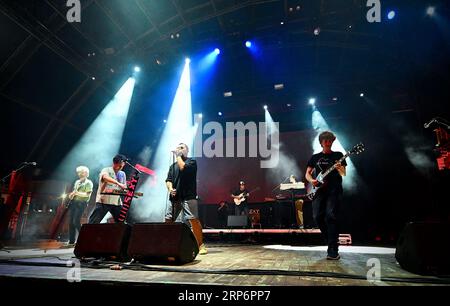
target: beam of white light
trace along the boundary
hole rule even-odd
[[[316,131],[316,135],[314,138],[312,143],[314,154],[321,152],[322,148],[319,142],[319,134],[324,131],[330,130],[328,125],[320,112],[315,108],[312,114],[312,126]],[[345,190],[353,191],[356,186],[356,179],[357,175],[356,170],[350,156],[346,160],[347,164],[346,171],[346,176],[343,180],[343,186]],[[336,139],[333,144],[332,151],[339,151],[346,155],[346,151],[341,143],[342,137],[334,133],[336,135]]]
[[[56,170],[55,176],[67,178],[71,180],[76,176],[75,168],[80,165],[86,165],[90,170],[90,176],[95,181],[100,170],[104,167],[112,165],[112,158],[117,154],[119,150],[132,96],[134,90],[135,82],[135,78],[129,78],[123,85],[83,135],[78,142],[65,157]]]
[[[184,143],[188,145],[190,151],[188,155],[192,156],[193,152],[193,139],[195,131],[192,120],[192,112],[190,82],[190,74],[189,61],[186,61],[184,67],[180,80],[163,133],[155,153],[155,158],[152,167],[156,172],[157,178],[154,187],[144,182],[139,189],[145,194],[142,200],[143,205],[136,205],[134,209],[139,219],[147,221],[163,221],[168,198],[165,182],[168,170],[173,161],[173,154],[170,152],[180,143]]]
[[[280,141],[277,147],[272,148],[272,150],[278,150],[279,154],[279,161],[277,167],[268,169],[268,179],[271,183],[275,185],[280,183],[284,180],[291,175],[295,175],[299,180],[302,176],[302,172],[298,167],[296,163],[295,158],[283,150],[283,143]],[[268,110],[265,110],[265,122],[267,126],[267,132],[269,135],[275,133],[279,133],[279,130]]]

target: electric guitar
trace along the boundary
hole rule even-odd
[[[320,172],[315,179],[320,183],[316,186],[313,186],[312,191],[307,194],[304,196],[310,200],[314,199],[319,189],[326,185],[326,181],[325,179],[332,171],[336,169],[337,165],[339,164],[348,157],[353,154],[358,154],[362,153],[365,149],[365,148],[364,144],[360,143],[356,145],[342,157],[334,164],[324,172]]]
[[[260,189],[261,188],[257,187],[256,188],[250,191],[251,192],[243,193],[239,194],[238,198],[234,198],[234,203],[237,205],[239,205],[246,200],[249,195],[253,192]]]

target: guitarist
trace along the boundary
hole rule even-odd
[[[69,219],[69,245],[75,244],[76,240],[77,232],[79,233],[81,226],[80,220],[83,213],[89,201],[91,194],[93,190],[93,185],[92,181],[88,179],[89,175],[89,169],[85,166],[79,166],[76,168],[76,172],[79,178],[74,185],[73,191],[68,195],[70,202],[68,209],[70,218]]]
[[[340,256],[338,252],[338,241],[339,235],[338,231],[337,216],[342,199],[343,190],[342,185],[342,177],[346,175],[346,163],[344,159],[326,178],[323,186],[317,192],[316,196],[313,201],[313,216],[315,221],[319,227],[328,245],[327,255],[327,259],[332,260],[339,260]],[[332,145],[336,138],[334,134],[326,130],[319,135],[319,141],[322,148],[322,152],[313,155],[308,163],[305,178],[314,186],[319,186],[320,184],[313,176],[313,170],[316,175],[322,171],[325,171],[336,163],[343,155],[341,152],[336,152],[331,150]]]
[[[239,188],[234,191],[231,196],[234,200],[237,200],[241,203],[237,206],[235,202],[235,214],[238,215],[248,215],[248,210],[249,212],[248,205],[248,197],[249,193],[245,186],[245,182],[240,180],[239,184]]]

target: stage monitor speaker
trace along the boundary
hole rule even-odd
[[[248,217],[245,215],[241,215],[235,216],[237,215],[230,215],[232,216],[228,216],[228,221],[227,223],[228,227],[247,227],[248,225]]]
[[[192,262],[198,254],[199,250],[195,236],[189,227],[183,223],[143,223],[139,224],[135,224],[132,231],[128,248],[128,256],[140,262],[155,262],[181,264]]]
[[[413,222],[406,225],[398,240],[395,256],[398,262],[402,268],[410,272],[422,275],[441,275],[450,273],[450,262],[448,259],[450,248],[450,224],[438,223]]]
[[[104,224],[86,224],[82,225],[78,239],[75,248],[74,253],[77,258],[86,257],[93,257],[98,258],[102,257],[110,259],[114,259],[123,260],[127,259],[127,248],[131,230],[131,226],[124,223],[106,223]]]

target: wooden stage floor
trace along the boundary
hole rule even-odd
[[[81,281],[100,282],[112,282],[127,286],[140,285],[180,284],[202,286],[210,285],[231,286],[345,286],[349,285],[372,286],[449,285],[450,280],[433,277],[424,277],[410,273],[402,269],[396,261],[394,248],[355,246],[340,246],[341,261],[326,261],[326,246],[265,245],[209,243],[207,255],[198,255],[194,262],[180,266],[164,265],[127,266],[121,270],[112,270],[106,262],[95,267],[81,266],[80,275]],[[0,250],[0,279],[4,280],[23,278],[36,280],[59,280],[67,283],[67,274],[70,268],[66,266],[67,262],[74,259],[73,248],[63,248],[44,251],[38,248],[30,248],[26,249],[7,247]],[[379,261],[381,276],[379,281],[367,281],[368,263],[371,261]]]

